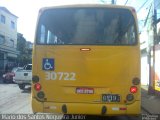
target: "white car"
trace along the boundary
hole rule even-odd
[[[26,85],[31,85],[32,77],[32,64],[29,64],[25,66],[22,70],[18,70],[15,72],[15,76],[13,77],[13,81],[18,84],[19,88],[23,90],[24,90]]]

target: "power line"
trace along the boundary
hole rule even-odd
[[[129,0],[126,0],[125,4],[123,5],[126,5],[128,1]]]
[[[152,6],[152,4],[151,4],[146,18],[144,24],[145,27],[147,22],[147,21],[149,18],[148,19]],[[152,18],[152,17],[151,16],[151,18]]]
[[[140,11],[149,0],[146,0],[142,5],[137,11],[138,14],[139,11],[139,9]]]

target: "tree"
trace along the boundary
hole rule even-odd
[[[30,56],[31,56],[30,50],[28,49],[27,48],[27,44],[26,46],[27,42],[26,40],[23,36],[23,34],[19,33],[17,35],[17,50],[21,52],[20,53],[18,56],[17,61],[19,65],[20,63],[20,66],[24,66],[26,64],[31,63],[32,60]]]

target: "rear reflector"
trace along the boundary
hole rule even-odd
[[[132,86],[130,89],[131,94],[132,93],[136,93],[138,89],[137,88],[136,86]]]
[[[40,91],[41,89],[41,85],[38,83],[37,82],[34,86],[34,87],[36,91]]]

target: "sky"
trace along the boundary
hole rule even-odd
[[[61,4],[65,4],[80,3],[87,3],[85,2],[92,3],[96,3],[100,1],[104,1],[107,2],[107,0],[0,0],[0,6],[6,7],[7,9],[15,15],[18,16],[17,27],[17,32],[22,33],[24,37],[28,41],[29,41],[33,42],[34,40],[35,29],[37,20],[38,12],[40,8],[50,6]],[[128,5],[132,6],[136,8],[136,10],[139,9],[144,2],[146,0],[128,0],[127,5]],[[147,14],[145,9],[141,9],[138,16],[139,19],[144,19],[144,16]],[[117,0],[117,4],[119,4],[124,5],[127,0]],[[142,13],[143,15],[139,14]]]

